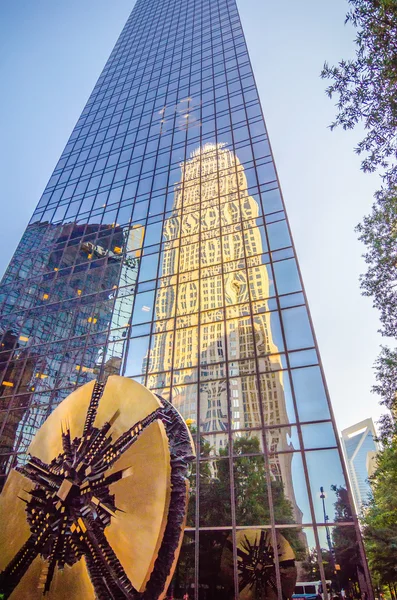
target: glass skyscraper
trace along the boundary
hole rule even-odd
[[[371,487],[368,478],[373,472],[376,459],[376,454],[379,449],[376,439],[376,431],[372,419],[369,418],[345,429],[341,433],[342,447],[345,455],[353,496],[357,510],[360,511],[371,495]]]
[[[179,562],[167,598],[203,600],[289,598],[295,590],[326,594],[326,581],[333,592],[344,589],[347,596],[370,590],[366,563],[331,410],[263,116],[235,0],[138,0],[71,136],[1,283],[0,473],[2,484],[10,469],[24,462],[31,439],[50,413],[73,389],[92,379],[118,373],[135,379],[174,403],[187,422],[196,441],[197,459],[191,471],[188,519]]]

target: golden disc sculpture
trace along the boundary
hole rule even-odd
[[[276,548],[275,550],[271,531],[263,529],[246,529],[237,531],[236,538],[238,564],[239,600],[278,600],[278,589],[275,562],[275,554],[277,553],[280,572],[281,584],[283,598],[292,598],[297,577],[297,569],[295,563],[295,554],[286,538],[278,531],[276,531]],[[232,535],[226,541],[221,558],[221,571],[225,581],[232,581],[233,569]]]
[[[154,600],[164,597],[177,560],[186,517],[187,499],[187,469],[194,452],[190,434],[182,418],[172,405],[136,382],[119,376],[110,376],[105,384],[91,381],[66,398],[47,419],[30,444],[27,464],[11,471],[0,498],[0,591],[5,598],[31,600],[42,598],[76,600],[111,599]]]

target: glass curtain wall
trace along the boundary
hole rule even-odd
[[[343,589],[350,598],[369,589],[365,562],[308,310],[242,28],[234,0],[138,0],[71,136],[2,281],[0,292],[2,305],[0,363],[0,472],[2,483],[10,469],[24,461],[30,441],[47,416],[73,389],[92,379],[116,373],[131,377],[173,402],[187,422],[196,441],[197,459],[191,470],[189,515],[179,563],[167,597],[205,600],[290,598],[296,585],[331,595]]]

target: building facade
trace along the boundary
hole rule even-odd
[[[178,566],[167,597],[202,600],[288,598],[297,582],[331,581],[332,588],[352,595],[360,590],[371,594],[366,564],[307,306],[266,129],[235,0],[193,0],[189,4],[170,0],[138,0],[67,144],[2,281],[0,421],[0,474],[2,482],[11,468],[25,461],[30,440],[49,414],[74,389],[89,380],[117,373],[131,377],[173,402],[188,423],[197,445],[197,458],[191,472],[189,514]]]
[[[375,440],[376,433],[373,421],[369,418],[362,421],[345,429],[341,433],[342,446],[347,465],[350,482],[354,500],[357,511],[360,512],[363,506],[369,499],[371,492],[371,487],[368,478],[373,474],[378,447]]]

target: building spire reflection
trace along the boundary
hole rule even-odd
[[[187,385],[191,380],[191,369],[200,363],[199,416],[200,432],[212,446],[212,452],[216,454],[228,445],[228,384],[230,391],[231,427],[239,437],[244,435],[244,429],[259,428],[253,435],[259,438],[262,418],[265,426],[272,426],[269,432],[270,467],[272,479],[283,483],[286,495],[291,500],[297,522],[302,522],[302,514],[295,500],[291,469],[291,455],[278,453],[292,448],[287,438],[289,427],[277,428],[280,424],[288,424],[280,354],[272,333],[271,314],[263,302],[263,312],[252,317],[248,308],[250,300],[269,299],[271,283],[266,265],[262,264],[266,243],[259,228],[249,224],[260,215],[256,199],[249,195],[246,175],[238,157],[223,144],[206,144],[193,152],[181,166],[181,179],[175,186],[173,213],[164,223],[165,247],[161,266],[161,279],[155,306],[155,335],[148,359],[148,386],[159,389],[164,383],[164,373],[174,368],[174,379],[173,402],[185,419],[197,420],[197,405],[195,387]],[[234,308],[236,318],[227,321],[225,328],[224,308]],[[167,330],[167,324],[176,315],[179,328]],[[226,358],[231,361],[228,375],[225,369]],[[257,359],[259,363],[259,375],[255,375]],[[174,293],[179,276],[178,294]],[[201,324],[197,322],[201,310]],[[251,269],[246,268],[248,258]]]

